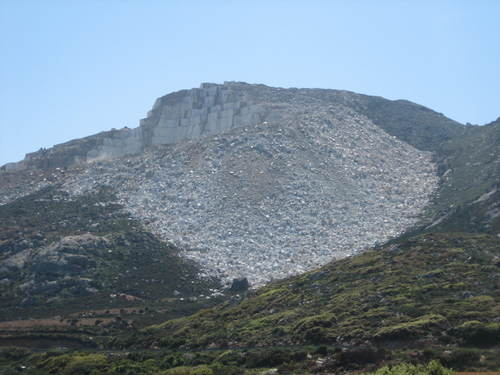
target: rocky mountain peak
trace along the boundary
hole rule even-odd
[[[238,82],[225,82],[224,84],[204,83],[198,88],[178,91],[158,98],[146,118],[140,121],[140,126],[132,129],[127,127],[103,132],[84,138],[74,140],[28,154],[22,162],[5,164],[0,171],[10,171],[28,169],[44,169],[69,167],[99,160],[103,160],[141,153],[149,146],[174,143],[188,139],[195,139],[221,133],[233,128],[251,126],[263,121],[270,111],[265,109],[261,102],[274,97],[273,89],[263,85],[254,85]]]
[[[140,153],[150,146],[175,143],[183,140],[196,139],[226,132],[230,129],[256,125],[263,122],[278,121],[285,117],[286,105],[320,108],[331,105],[347,107],[368,117],[387,132],[421,149],[428,150],[429,146],[445,140],[449,134],[454,134],[460,131],[458,124],[426,108],[407,101],[399,101],[391,102],[379,97],[371,97],[347,91],[318,89],[276,88],[263,85],[229,81],[222,84],[202,83],[199,88],[177,91],[159,98],[137,128],[113,129],[27,154],[24,160],[16,163],[8,163],[0,168],[0,172],[28,169],[44,169],[72,167],[94,161],[111,159]],[[406,129],[401,129],[400,118],[401,107],[408,119]],[[440,126],[431,126],[438,121]]]

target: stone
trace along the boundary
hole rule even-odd
[[[248,278],[236,278],[238,279],[233,279],[230,289],[231,292],[238,293],[247,291],[249,289],[250,285],[247,279]]]

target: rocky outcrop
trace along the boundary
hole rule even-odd
[[[69,167],[95,161],[104,160],[141,153],[150,146],[175,143],[184,140],[200,138],[223,133],[231,129],[252,126],[264,122],[278,121],[286,116],[282,109],[281,103],[291,103],[322,106],[335,104],[349,107],[366,116],[387,132],[420,149],[429,150],[452,135],[456,135],[460,130],[459,124],[429,109],[407,101],[391,101],[378,97],[362,95],[346,91],[318,89],[288,89],[274,88],[263,85],[253,85],[240,82],[226,82],[222,84],[204,83],[198,88],[171,93],[158,99],[145,119],[141,120],[139,128],[129,128],[115,129],[68,142],[27,154],[22,162],[5,164],[0,171],[13,171],[25,169],[44,169]]]
[[[204,83],[199,89],[187,90],[168,95],[158,99],[146,119],[142,120],[140,126],[143,137],[144,146],[174,143],[187,139],[195,139],[206,136],[222,133],[232,128],[254,125],[263,121],[266,116],[265,109],[257,103],[256,97],[252,98],[246,90],[242,90],[238,84],[227,83],[222,85]]]
[[[95,288],[90,287],[92,279],[81,276],[88,274],[97,264],[95,258],[101,256],[106,252],[110,242],[108,239],[90,234],[81,234],[83,235],[67,236],[44,247],[30,247],[15,253],[3,260],[0,267],[0,278],[5,281],[15,280],[18,274],[22,273],[30,276],[29,279],[17,285],[17,289],[25,293],[53,296],[65,288],[71,288],[79,294],[85,294],[97,292]]]
[[[258,99],[263,100],[256,95],[251,96],[251,91],[245,90],[245,86],[253,86],[234,83],[228,83],[220,85],[206,83],[197,89],[185,90],[173,93],[160,98],[156,102],[146,118],[140,121],[140,127],[132,129],[126,127],[122,129],[109,131],[57,145],[49,149],[43,149],[26,155],[25,159],[18,163],[10,163],[3,166],[2,171],[13,171],[28,168],[43,169],[67,167],[95,161],[111,159],[118,157],[140,153],[148,146],[173,143],[187,139],[195,139],[224,132],[232,128],[253,125],[263,121],[266,116],[266,109],[257,103]],[[264,86],[258,86],[262,88],[269,89]]]
[[[114,129],[110,131],[104,132],[94,135],[60,144],[48,149],[43,148],[38,151],[27,154],[25,158],[21,161],[16,163],[8,163],[0,168],[0,172],[13,172],[26,169],[44,170],[46,169],[65,168],[83,164],[97,160],[109,159],[126,155],[139,153],[142,149],[141,133],[139,128],[135,129],[124,128],[119,130]]]
[[[22,269],[26,267],[33,268],[32,272],[39,273],[75,273],[87,268],[96,263],[90,259],[97,255],[102,255],[109,243],[108,239],[90,234],[85,234],[81,235],[63,237],[58,241],[54,242],[47,246],[39,248],[34,247],[30,247],[22,251],[18,252],[7,258],[2,263],[2,267],[14,269]]]

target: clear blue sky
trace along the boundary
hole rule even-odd
[[[285,87],[315,87],[343,89],[395,99],[404,98],[427,106],[463,123],[485,124],[500,116],[500,1],[438,1],[373,0],[369,1],[272,1],[203,1],[31,0],[0,0],[0,164],[19,160],[28,152],[115,127],[135,127],[150,108],[156,98],[172,91],[199,86],[201,82],[243,81]]]

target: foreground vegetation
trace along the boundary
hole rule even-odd
[[[65,349],[33,352],[21,349],[4,349],[1,355],[4,373],[63,374],[223,374],[289,373],[375,371],[379,368],[404,363],[422,364],[437,359],[445,366],[457,370],[498,370],[500,365],[500,265],[498,239],[488,234],[437,233],[422,235],[390,244],[359,255],[331,263],[316,271],[273,283],[256,291],[192,315],[144,328],[108,328],[105,335],[95,331],[98,327],[77,327],[79,343],[69,344],[70,332],[62,330],[56,338],[53,333],[29,331],[23,335],[14,334],[13,339],[23,339],[34,347],[49,335]],[[426,374],[424,367],[399,367],[379,369],[377,374]]]
[[[369,371],[366,375],[452,375],[454,372],[440,363],[450,363],[449,355],[438,356],[434,353],[426,353],[418,360],[426,364],[417,364],[413,353],[408,354],[400,353],[396,356],[390,356],[387,351],[382,352],[367,348],[348,351],[322,346],[324,347],[307,347],[291,349],[276,348],[264,350],[235,350],[182,353],[168,352],[65,352],[54,351],[43,353],[33,353],[23,349],[8,348],[0,351],[0,374],[18,374],[43,375],[47,374],[70,375],[94,374],[113,375],[123,374],[130,375],[193,375],[296,374],[308,374],[322,372],[333,372],[337,373]],[[456,363],[461,363],[458,368],[474,364],[475,353],[462,351]],[[493,356],[499,354],[486,351],[486,355]]]
[[[145,341],[169,348],[181,347],[190,348],[272,345],[341,344],[368,341],[375,343],[405,342],[414,345],[436,345],[454,343],[469,345],[494,345],[500,343],[500,322],[495,321],[500,314],[500,260],[498,256],[498,238],[485,234],[449,234],[426,234],[332,263],[316,271],[267,285],[237,304],[227,302],[210,309],[201,311],[192,316],[169,321],[143,331]]]

